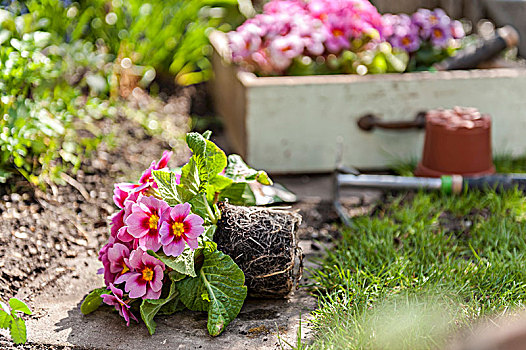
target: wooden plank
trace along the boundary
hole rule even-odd
[[[439,0],[372,0],[371,2],[376,6],[381,13],[410,13],[415,12],[419,8],[434,8],[439,6]]]

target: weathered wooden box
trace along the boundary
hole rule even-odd
[[[418,112],[440,107],[449,108],[459,105],[478,108],[481,112],[490,114],[493,118],[493,148],[495,153],[521,155],[526,153],[526,69],[496,69],[427,73],[415,73],[361,76],[345,75],[294,77],[259,77],[239,70],[228,61],[229,53],[225,34],[214,32],[209,36],[214,49],[213,61],[215,77],[210,84],[216,110],[223,118],[228,138],[234,151],[242,155],[253,166],[277,173],[327,172],[334,170],[338,149],[342,147],[344,163],[360,168],[384,168],[397,162],[418,159],[421,155],[424,132],[417,130],[400,131],[378,130],[367,132],[357,127],[357,119],[371,113],[385,120],[411,120]]]

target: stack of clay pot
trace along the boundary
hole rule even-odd
[[[439,109],[429,111],[426,116],[426,127],[425,142],[422,160],[415,171],[415,175],[427,177],[439,177],[443,175],[450,175],[475,176],[486,175],[496,173],[492,158],[491,137],[491,117],[480,113],[476,108],[455,107],[451,110]]]

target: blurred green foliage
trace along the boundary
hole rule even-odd
[[[29,181],[35,184],[43,184],[50,181],[59,182],[61,171],[66,168],[79,168],[82,156],[96,148],[102,137],[101,133],[92,124],[92,117],[100,114],[91,112],[102,107],[91,103],[82,96],[82,86],[89,90],[88,82],[91,75],[102,68],[107,56],[96,51],[93,45],[79,42],[72,44],[59,43],[55,44],[51,33],[44,31],[45,23],[31,14],[16,15],[4,10],[0,10],[0,89],[1,93],[0,102],[0,182],[4,182],[15,173],[20,173]],[[84,130],[85,137],[80,136],[79,130]]]
[[[135,0],[81,0],[77,2],[54,0],[28,0],[26,5],[29,12],[48,22],[49,31],[64,38],[64,41],[71,42],[78,40],[85,40],[105,46],[110,54],[118,58],[130,58],[134,65],[153,67],[158,75],[175,76],[178,84],[187,85],[198,83],[207,80],[211,74],[211,65],[208,59],[209,45],[206,33],[209,27],[221,28],[229,31],[233,26],[240,24],[245,18],[239,13],[238,0],[156,0],[149,1]]]
[[[80,166],[82,158],[95,149],[103,137],[94,120],[107,117],[119,101],[108,97],[117,97],[123,74],[134,75],[128,82],[132,90],[134,86],[148,87],[156,76],[162,76],[161,82],[175,78],[176,84],[187,85],[202,82],[211,76],[211,66],[207,56],[209,49],[207,30],[211,27],[230,30],[245,19],[239,12],[237,0],[155,0],[146,2],[135,0],[82,0],[75,2],[68,0],[2,0],[0,4],[0,92],[0,182],[5,182],[14,174],[19,173],[32,183],[41,185],[51,182],[61,182],[61,172],[67,169],[75,169]]]

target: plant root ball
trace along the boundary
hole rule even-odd
[[[218,249],[231,257],[245,274],[245,283],[248,288],[248,295],[252,297],[267,298],[282,298],[287,296],[296,289],[303,270],[303,255],[298,243],[297,232],[302,219],[299,214],[285,210],[273,209],[258,207],[243,207],[231,205],[227,203],[220,203],[219,208],[222,214],[217,226],[214,236],[214,240],[218,245]]]

